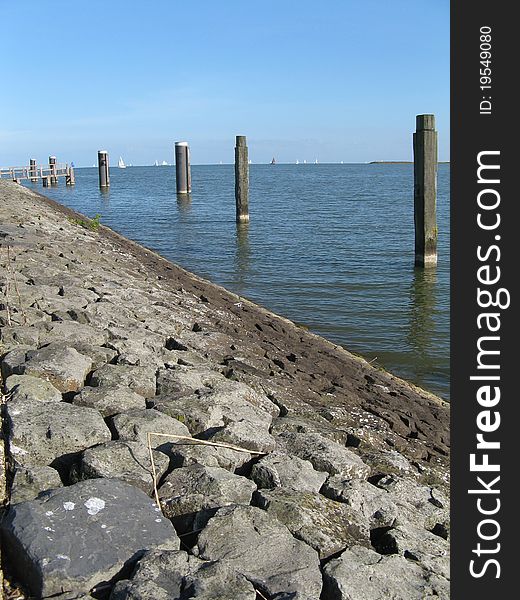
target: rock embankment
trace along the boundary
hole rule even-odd
[[[34,597],[133,599],[305,600],[449,598],[448,408],[441,400],[414,387],[296,325],[191,274],[105,228],[89,227],[82,217],[18,185],[0,181],[0,303],[3,430],[10,498],[1,525],[4,566],[8,578]]]

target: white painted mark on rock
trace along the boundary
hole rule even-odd
[[[75,506],[75,504],[74,502],[66,501],[68,502],[64,502],[63,507],[66,511],[70,511],[74,510]]]
[[[87,509],[89,515],[95,515],[105,508],[105,500],[95,497],[91,497],[83,504]]]
[[[69,560],[71,560],[69,556],[61,554],[57,554],[56,557],[56,559],[63,560],[71,561]]]

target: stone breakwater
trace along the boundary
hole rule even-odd
[[[89,229],[83,217],[14,183],[0,182],[0,300],[3,439],[8,490],[1,527],[4,570],[8,579],[34,597],[133,599],[305,600],[449,598],[449,419],[447,404],[296,325],[187,272],[104,227]],[[151,458],[157,475],[157,493],[161,506],[156,506]],[[148,447],[147,432],[163,433]],[[242,452],[217,445],[224,442],[250,451]],[[200,439],[216,445],[199,445]]]

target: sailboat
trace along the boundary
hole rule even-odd
[[[297,159],[295,164],[299,164],[299,160]]]
[[[121,168],[126,168],[126,166],[121,156],[120,155],[118,162],[118,167]]]
[[[168,166],[168,165],[167,161],[163,160],[161,164],[161,166]]]
[[[159,163],[157,159],[156,159],[154,163],[154,166],[159,166]]]
[[[273,157],[270,164],[272,165],[276,164],[275,158]]]

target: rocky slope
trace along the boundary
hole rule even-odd
[[[137,599],[305,600],[449,598],[449,421],[447,404],[296,325],[187,272],[147,250],[16,184],[0,181],[0,307],[4,437],[10,498],[0,525],[6,575],[35,597]]]

